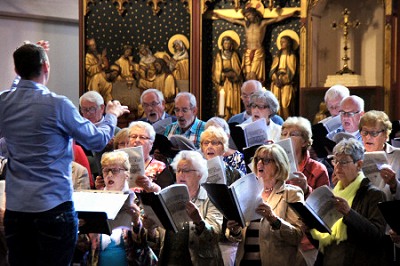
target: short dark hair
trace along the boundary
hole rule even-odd
[[[42,65],[47,61],[48,61],[47,57],[46,52],[41,46],[34,44],[24,44],[16,50],[13,54],[15,69],[18,75],[23,79],[31,79],[40,76],[42,69]]]

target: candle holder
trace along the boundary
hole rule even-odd
[[[342,12],[343,16],[343,22],[337,23],[336,21],[332,22],[331,26],[335,31],[338,27],[343,28],[344,46],[343,48],[344,52],[344,56],[341,58],[344,62],[343,68],[335,73],[340,75],[344,74],[355,74],[355,72],[348,67],[348,60],[349,62],[350,58],[348,55],[348,50],[350,49],[348,46],[348,37],[349,29],[352,27],[357,29],[360,24],[361,23],[357,20],[353,21],[349,21],[349,17],[350,13],[346,7],[345,10]]]

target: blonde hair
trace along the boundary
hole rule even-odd
[[[206,130],[201,133],[200,139],[200,143],[202,143],[207,139],[219,141],[223,144],[224,151],[225,153],[228,149],[228,137],[224,130],[220,127],[213,126],[209,126]]]
[[[392,123],[386,113],[382,111],[372,110],[371,110],[363,114],[360,120],[359,127],[360,132],[363,126],[382,126],[382,130],[384,130],[388,138],[392,130]]]
[[[282,125],[282,130],[280,131],[284,131],[285,128],[294,127],[298,128],[301,132],[302,134],[302,138],[307,142],[307,146],[306,150],[311,146],[313,142],[312,137],[312,131],[311,124],[309,120],[303,117],[296,117],[292,116],[294,117],[288,117],[284,122]]]
[[[115,136],[113,145],[114,149],[118,149],[118,144],[126,139],[128,139],[128,143],[129,141],[129,128],[124,128],[120,130]]]
[[[263,145],[258,148],[255,153],[254,156],[251,161],[252,171],[255,172],[254,170],[257,168],[257,161],[253,159],[256,157],[268,157],[274,160],[272,163],[276,164],[275,165],[277,170],[274,178],[277,180],[281,180],[284,181],[288,179],[290,166],[288,157],[285,151],[280,145],[276,144],[271,144],[269,145]]]
[[[130,171],[131,166],[129,161],[129,157],[127,153],[123,151],[119,151],[117,150],[115,151],[107,152],[103,154],[101,160],[101,164],[102,166],[106,165],[117,164],[122,165],[122,166],[126,171]]]

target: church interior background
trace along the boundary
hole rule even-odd
[[[390,113],[396,112],[391,102],[398,97],[394,88],[397,57],[386,50],[388,45],[394,48],[396,35],[393,27],[397,24],[396,2],[369,0],[364,1],[290,0],[259,0],[265,8],[264,19],[276,17],[278,4],[284,10],[300,10],[300,16],[292,17],[268,26],[263,43],[265,51],[265,66],[268,73],[273,58],[277,52],[276,39],[280,32],[290,29],[297,33],[300,39],[300,48],[295,52],[298,59],[297,70],[297,78],[294,82],[295,92],[294,115],[303,115],[312,121],[314,116],[318,111],[325,91],[330,86],[329,82],[337,82],[349,86],[352,92],[364,98],[366,102],[366,109],[380,109]],[[117,60],[121,54],[122,44],[132,45],[134,61],[139,62],[138,50],[139,44],[147,44],[153,53],[162,52],[172,56],[173,51],[167,46],[173,35],[184,35],[189,41],[188,48],[190,65],[190,76],[186,83],[177,84],[181,91],[191,91],[197,96],[200,109],[200,117],[205,120],[218,114],[218,92],[212,80],[212,67],[215,56],[218,52],[218,41],[221,34],[227,31],[232,31],[239,36],[240,45],[236,49],[241,58],[245,49],[245,33],[243,27],[215,17],[211,12],[226,11],[240,19],[242,7],[251,1],[233,0],[172,1],[96,0],[82,0],[83,15],[81,48],[84,52],[84,39],[95,37],[100,49],[107,48],[110,62]],[[345,7],[350,11],[350,20],[360,24],[349,29],[348,44],[349,65],[358,77],[337,77],[336,72],[342,68],[344,63],[342,59],[344,51],[342,20]],[[130,99],[124,101],[134,108],[132,116],[137,114],[137,103]],[[267,74],[264,86],[268,89],[271,82]],[[129,95],[121,92],[122,97]],[[332,25],[336,22],[336,30]]]

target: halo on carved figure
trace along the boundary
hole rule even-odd
[[[221,51],[222,49],[222,40],[225,36],[229,36],[233,40],[234,50],[237,50],[240,45],[240,38],[238,34],[233,30],[227,30],[220,34],[219,38],[218,39],[218,47]]]
[[[263,3],[259,0],[250,0],[246,3],[245,8],[245,9],[250,8],[255,8],[263,17],[264,15],[265,8]]]
[[[283,30],[278,36],[276,42],[276,44],[279,50],[281,49],[281,46],[280,41],[283,36],[289,36],[293,41],[293,50],[297,50],[297,49],[299,45],[299,37],[297,33],[295,31],[291,30]]]
[[[189,41],[186,36],[185,36],[181,34],[177,34],[173,36],[172,36],[169,41],[168,44],[168,48],[171,54],[174,54],[175,52],[173,46],[174,42],[177,40],[181,40],[185,46],[186,50],[190,49],[189,48]]]

